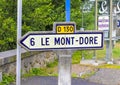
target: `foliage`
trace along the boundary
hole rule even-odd
[[[22,76],[24,77],[37,76],[55,76],[59,75],[55,72],[58,72],[54,70],[56,70],[56,66],[58,65],[58,60],[55,60],[55,61],[47,64],[46,67],[40,68],[33,68],[27,73]]]
[[[35,68],[34,68],[30,70],[30,74],[37,75],[39,75],[44,76],[42,75],[46,76],[45,75],[47,76],[46,69],[43,69],[39,68],[41,69]]]
[[[23,24],[27,26],[29,26],[30,29],[34,31],[37,31],[35,30],[39,31],[48,29],[52,29],[50,28],[45,28],[48,27],[53,23],[53,18],[51,18],[51,17],[50,13],[51,14],[54,7],[51,2],[51,0],[36,0],[38,1],[30,0],[23,0],[23,9],[24,7],[23,12]],[[24,27],[23,29],[25,29]]]
[[[112,50],[113,54],[112,52],[112,57],[115,59],[119,59],[120,55],[120,51],[119,53],[120,47],[120,42],[116,42],[116,43],[113,49]],[[97,59],[104,59],[106,56],[106,44],[105,42],[104,47],[102,50],[97,50],[96,53]]]
[[[86,2],[79,0],[73,1],[75,0],[71,0],[71,21],[72,21],[76,22],[77,26],[77,30],[80,30],[80,28],[85,28],[85,30],[94,30],[94,14],[95,16],[94,11],[94,7],[92,8],[90,12],[85,12],[87,13],[82,12],[83,9],[82,8],[85,4]],[[83,17],[83,21],[82,20]],[[83,22],[83,26],[82,25]]]
[[[29,31],[43,31],[41,30],[49,31],[53,29],[53,23],[56,22],[61,22],[65,21],[65,0],[22,0],[22,35],[23,35]],[[16,48],[17,29],[17,0],[0,0],[0,37],[0,52],[2,51],[14,49]],[[76,22],[77,26],[77,29],[81,28],[82,18],[82,13],[80,9],[82,2],[81,0],[75,0],[77,1],[71,0],[71,21],[72,21]],[[92,12],[85,14],[85,21],[86,25],[85,29],[93,29],[94,13],[94,9]],[[89,13],[89,17],[88,15]]]
[[[117,42],[116,43],[113,49],[113,56],[116,60],[117,59],[120,57],[120,42],[119,41]]]
[[[0,51],[1,49],[4,50],[9,50],[15,48],[16,44],[16,32],[15,27],[16,29],[16,24],[12,18],[10,17],[8,18],[3,20],[3,21],[0,31],[0,37],[1,35],[0,40]]]
[[[3,80],[0,84],[1,85],[8,85],[12,82],[15,81],[15,76],[6,74],[3,74]]]
[[[76,78],[77,76],[77,74],[73,73],[72,72],[72,76],[71,74],[72,78]]]
[[[73,64],[77,64],[80,63],[80,62],[83,56],[85,60],[86,59],[92,59],[94,56],[94,50],[78,50],[74,52],[72,56],[72,62]],[[102,50],[96,50],[96,58],[101,60],[105,59],[106,55],[106,44],[105,44]],[[113,53],[112,57],[115,59],[119,59],[120,55],[120,51],[119,53],[120,47],[120,42],[118,42],[114,45],[116,46],[112,49]]]
[[[72,64],[76,64],[81,63],[79,62],[83,59],[81,58],[87,59],[91,59],[93,56],[93,51],[89,50],[78,50],[74,52],[72,56]]]
[[[55,62],[49,63],[45,66],[49,68],[50,68],[54,67],[58,65],[58,60],[53,61]]]
[[[98,66],[98,68],[103,68],[116,69],[120,69],[120,66],[115,64],[106,64]]]
[[[78,50],[74,52],[72,56],[72,64],[76,64],[80,63],[81,59],[81,52],[82,51]]]
[[[90,77],[95,74],[95,71],[92,71],[84,74],[79,78],[85,79]]]
[[[16,1],[15,0],[9,1],[11,0],[5,1],[7,0],[0,0],[0,37],[1,35],[0,40],[0,51],[9,50],[15,48],[16,44]]]

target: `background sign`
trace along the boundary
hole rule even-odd
[[[117,27],[120,28],[120,20],[117,20]]]
[[[99,49],[103,48],[103,32],[82,32],[73,34],[69,34],[65,35],[66,34],[61,34],[51,33],[43,34],[36,32],[30,32],[32,33],[27,33],[26,35],[22,37],[20,41],[20,45],[27,49],[28,50],[49,50],[64,49]]]
[[[76,27],[76,26],[75,22],[55,22],[53,25],[53,31],[54,29],[56,33],[59,34],[64,34],[69,33],[67,34],[71,33],[75,33]]]
[[[98,30],[103,30],[101,31],[105,30],[109,30],[109,16],[99,16],[98,19]]]

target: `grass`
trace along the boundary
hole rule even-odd
[[[25,78],[33,76],[57,76],[58,75],[57,72],[53,72],[56,70],[53,68],[32,68],[29,72],[23,75],[24,79]]]
[[[58,65],[58,61],[56,59],[55,61],[51,63],[47,63],[46,67],[47,66],[49,68],[50,68],[54,67]]]
[[[83,55],[84,59],[92,59],[93,57],[94,50],[78,50],[74,52],[72,58],[72,64],[76,64],[80,63],[80,61],[82,58]],[[120,57],[120,41],[118,42],[116,42],[115,46],[112,50],[113,54],[112,52],[112,57],[115,59],[119,59]],[[99,50],[96,50],[96,55],[97,59],[105,59],[106,55],[106,44],[105,44],[103,49]]]
[[[120,65],[112,64],[106,64],[102,65],[96,67],[98,68],[103,68],[116,69],[120,69]]]
[[[120,42],[118,42],[114,45],[116,46],[113,48],[113,57],[116,59],[120,58]]]
[[[37,76],[57,76],[58,74],[57,75],[57,70],[56,66],[58,65],[58,61],[56,59],[54,62],[50,63],[47,64],[46,67],[40,68],[33,68],[27,73],[22,76],[24,77]]]
[[[3,80],[4,81],[0,82],[0,85],[9,85],[10,83],[15,81],[15,76],[7,74],[3,74]]]
[[[106,55],[106,50],[104,45],[104,48],[101,50],[96,50],[96,53],[97,59],[104,59]]]
[[[72,56],[72,64],[76,64],[80,63],[81,57],[81,52],[82,51],[78,50],[74,52]]]
[[[96,71],[94,71],[87,73],[83,74],[80,78],[84,79],[88,78],[96,73],[94,72]]]
[[[78,77],[76,76],[78,75],[74,73],[73,72],[71,76],[74,78]]]
[[[112,50],[113,54],[112,52],[112,56],[114,59],[118,59],[120,56],[120,42],[116,42],[116,43],[113,49]],[[106,55],[106,45],[105,43],[103,50],[97,50],[97,54],[96,54],[98,59],[104,59]]]
[[[83,56],[84,58],[85,59],[91,59],[93,56],[93,49],[92,51],[90,50],[78,50],[74,52],[72,56],[72,64],[79,64]]]

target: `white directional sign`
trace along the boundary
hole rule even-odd
[[[81,32],[73,34],[65,34],[67,35],[63,34],[50,33],[46,33],[46,34],[36,32],[32,32],[30,33],[30,32],[28,33],[24,36],[23,36],[19,42],[21,46],[22,46],[28,50],[34,51],[35,50],[49,50],[64,49],[99,49],[103,48],[103,32]]]

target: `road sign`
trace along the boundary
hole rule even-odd
[[[109,30],[109,16],[99,16],[98,19],[98,30]]]
[[[117,20],[117,27],[120,28],[120,20]]]
[[[56,33],[59,34],[64,34],[69,33],[67,34],[71,33],[75,33],[76,27],[76,26],[75,22],[55,22],[53,25],[53,31],[54,29]]]
[[[19,42],[21,46],[27,49],[28,50],[34,51],[39,50],[49,50],[64,49],[99,49],[103,48],[103,32],[81,32],[73,34],[65,34],[67,35],[63,34],[49,33],[47,33],[45,34],[37,32],[30,32],[28,33],[24,36],[23,36]]]

